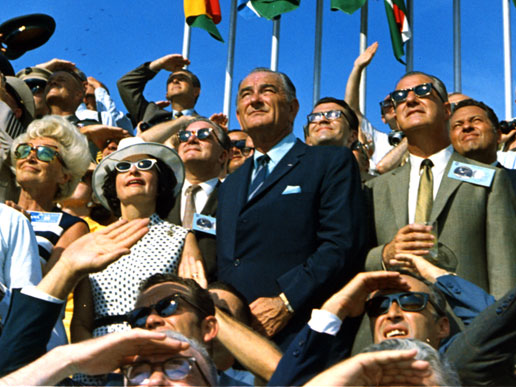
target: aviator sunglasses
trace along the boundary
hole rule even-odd
[[[416,312],[421,311],[426,308],[428,301],[432,304],[440,316],[443,315],[441,308],[439,307],[430,299],[429,294],[421,292],[401,292],[391,294],[376,296],[370,299],[366,302],[365,309],[369,317],[377,317],[387,313],[394,300],[395,300],[401,309],[408,312]]]
[[[236,141],[231,141],[231,145],[233,148],[237,148],[242,154],[245,158],[246,157],[254,150],[254,148],[245,146],[246,140],[234,140]]]
[[[433,87],[432,83],[424,83],[411,88],[396,90],[390,93],[390,96],[395,106],[400,103],[406,101],[409,91],[413,91],[417,97],[422,98],[420,97],[425,97],[429,95],[434,87]]]
[[[325,118],[328,120],[334,120],[339,118],[343,116],[344,112],[343,112],[339,110],[332,110],[328,111],[312,113],[311,113],[307,115],[307,119],[308,123],[318,122]]]
[[[33,149],[36,153],[36,158],[41,161],[49,163],[56,158],[60,161],[62,165],[66,167],[65,163],[58,151],[50,146],[43,145],[33,146],[27,143],[22,143],[17,146],[14,154],[17,159],[26,159],[30,154]]]
[[[123,173],[127,172],[131,169],[133,165],[140,171],[146,171],[151,169],[157,162],[157,160],[153,159],[144,159],[133,162],[129,161],[119,161],[115,164],[115,168],[118,172]]]
[[[127,321],[131,326],[133,328],[144,328],[148,317],[154,309],[160,317],[168,317],[173,315],[177,312],[179,305],[178,299],[183,300],[196,309],[200,311],[205,315],[208,314],[183,295],[179,293],[176,293],[172,295],[162,299],[155,304],[150,306],[137,308],[127,313]]]
[[[181,130],[178,134],[180,143],[181,142],[187,142],[193,135],[199,139],[200,140],[204,140],[208,138],[212,132],[214,128],[200,128],[202,129],[187,131],[189,130]]]

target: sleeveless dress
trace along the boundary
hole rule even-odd
[[[172,224],[160,218],[156,213],[150,217],[149,232],[131,248],[131,253],[122,257],[102,271],[89,276],[94,304],[94,317],[96,322],[100,318],[122,315],[132,310],[134,306],[141,282],[156,273],[169,273],[176,274],[181,257],[186,237],[189,231],[183,227]],[[130,330],[130,325],[125,322],[97,326],[93,331],[93,336],[98,337],[109,333]],[[105,379],[101,376],[94,377],[82,374],[76,374],[73,379],[87,385],[104,385]]]

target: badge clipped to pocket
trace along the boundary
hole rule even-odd
[[[454,161],[448,173],[448,177],[453,179],[483,186],[490,187],[494,178],[495,170],[490,168],[480,167],[482,166],[475,165]]]

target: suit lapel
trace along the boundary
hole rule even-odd
[[[397,210],[394,212],[396,225],[398,229],[406,225],[408,221],[408,197],[410,173],[410,163],[406,163],[405,165],[394,171],[389,181],[390,188],[392,195],[393,208]]]
[[[430,220],[431,223],[435,222],[437,219],[455,190],[462,184],[462,181],[450,178],[448,178],[448,174],[451,167],[453,161],[457,161],[466,163],[470,163],[470,161],[462,156],[458,152],[453,152],[452,156],[451,156],[445,169],[435,200],[433,204]]]
[[[280,161],[269,176],[265,180],[262,186],[254,196],[251,200],[246,203],[245,207],[251,205],[262,196],[274,185],[287,173],[291,170],[299,163],[299,159],[304,155],[306,145],[302,143],[297,139],[294,145]]]
[[[217,207],[218,199],[218,188],[220,184],[220,180],[214,188],[212,192],[211,192],[205,205],[200,213],[204,215],[213,216],[215,215]]]
[[[181,190],[175,200],[174,205],[167,218],[167,221],[173,224],[180,225],[182,225],[180,213],[182,192]]]

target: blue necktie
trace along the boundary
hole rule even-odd
[[[265,154],[257,158],[257,164],[258,164],[254,180],[250,184],[249,188],[248,201],[256,194],[263,184],[267,176],[268,168],[268,164],[271,158],[266,154]]]

